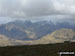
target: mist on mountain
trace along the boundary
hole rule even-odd
[[[24,20],[17,20],[15,21],[4,24],[1,24],[0,27],[0,33],[1,35],[5,35],[7,37],[11,39],[15,39],[18,40],[16,39],[21,40],[35,40],[39,39],[44,36],[51,33],[56,30],[63,28],[71,29],[75,29],[75,23],[74,25],[72,21],[72,23],[67,21],[64,21],[60,22],[62,21],[55,22],[51,21],[53,20],[47,21],[46,20],[42,21],[33,22],[29,20],[22,21]]]

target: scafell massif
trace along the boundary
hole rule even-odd
[[[17,20],[17,21],[10,22],[6,24],[1,24],[0,27],[0,46],[4,46],[17,45],[26,45],[41,44],[56,43],[58,43],[66,41],[75,41],[75,23],[66,21],[59,22],[47,21],[40,21],[36,22],[26,21]]]

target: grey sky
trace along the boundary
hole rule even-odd
[[[40,16],[45,15],[67,15],[65,14],[70,15],[72,14],[75,15],[75,0],[0,0],[0,16],[1,16],[5,17],[3,16],[10,17],[19,17],[23,18],[28,17]]]
[[[51,16],[53,17],[56,16],[57,18],[60,17],[60,18],[69,17],[71,18],[71,16],[74,20],[75,16],[74,18],[75,14],[75,0],[0,0],[0,17],[11,17],[12,19],[17,18],[25,18],[23,19],[27,18],[25,19],[32,17],[33,17],[48,16],[46,15]],[[0,21],[2,20],[4,19],[0,19]]]

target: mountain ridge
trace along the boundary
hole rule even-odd
[[[0,34],[7,36],[5,37],[13,38],[17,40],[17,39],[20,40],[35,40],[39,39],[49,33],[51,33],[56,30],[63,28],[71,29],[75,29],[75,28],[74,24],[73,26],[71,25],[67,22],[60,22],[62,23],[58,22],[55,24],[51,21],[49,22],[45,21],[37,22],[32,23],[31,21],[15,21],[13,22],[9,22],[11,23],[4,24],[0,26]]]

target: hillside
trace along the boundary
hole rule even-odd
[[[43,42],[51,43],[49,42],[53,43],[57,43],[66,41],[70,41],[75,40],[74,37],[75,39],[74,35],[75,37],[75,31],[71,29],[70,29],[62,28],[64,29],[60,29],[55,31],[50,34],[48,34],[40,39],[43,40],[41,41],[46,40]]]
[[[75,49],[75,42],[70,42],[72,43],[69,42],[65,42],[67,43],[62,43],[52,44],[38,45],[34,45],[28,46],[30,45],[24,46],[10,46],[4,47],[0,47],[0,56],[59,56],[59,54],[57,54],[61,51],[65,51],[68,52],[69,51],[73,51],[74,53]]]
[[[7,46],[12,45],[7,37],[6,37],[2,35],[0,35],[0,46],[5,46],[9,45]]]
[[[19,40],[10,39],[7,37],[3,35],[0,35],[0,47],[3,46],[12,46],[19,45],[23,45],[27,44],[25,41]]]
[[[43,44],[56,43],[61,43],[65,41],[75,41],[75,31],[71,29],[62,28],[64,29],[60,29],[55,31],[50,34],[48,34],[44,36],[37,40],[31,41],[30,44]]]
[[[56,43],[63,43],[64,41],[68,41],[75,42],[75,31],[71,29],[70,29],[62,28],[64,29],[60,29],[55,31],[50,34],[50,33],[44,36],[37,40],[20,40],[16,39],[18,40],[14,39],[11,39],[3,35],[0,35],[0,46],[8,46],[21,45],[32,45],[39,44],[43,44]]]

